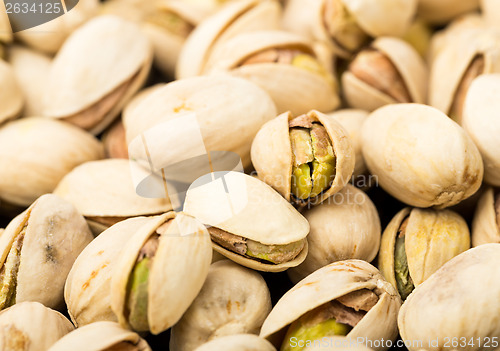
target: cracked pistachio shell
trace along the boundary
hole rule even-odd
[[[94,134],[98,134],[108,126],[120,112],[128,100],[138,91],[145,81],[150,69],[153,55],[151,46],[148,39],[135,24],[114,16],[101,16],[93,19],[75,31],[65,42],[63,46],[54,59],[49,76],[49,82],[44,99],[45,113],[48,117],[66,120],[88,130]]]
[[[42,117],[30,117],[11,122],[0,128],[0,168],[2,172],[0,179],[0,198],[13,204],[27,207],[37,198],[43,194],[52,192],[60,180],[75,167],[82,163],[102,158],[104,154],[102,144],[91,135],[84,131],[66,123]]]
[[[105,321],[101,321],[84,326],[66,335],[48,349],[48,351],[65,351],[69,350],[76,351],[98,351],[121,350],[119,347],[122,343],[128,347],[122,346],[123,350],[146,351],[151,351],[151,349],[145,340],[135,333],[129,330],[124,329],[117,323]]]
[[[228,260],[222,260],[211,265],[207,278],[200,292],[189,308],[177,324],[173,327],[170,342],[170,351],[193,351],[203,344],[212,340],[235,334],[258,334],[263,322],[271,310],[271,302],[269,290],[262,276],[256,272],[240,266]]]
[[[250,163],[250,145],[257,132],[262,125],[276,116],[276,108],[273,102],[266,92],[257,86],[243,79],[220,75],[208,77],[195,77],[172,82],[152,93],[127,111],[124,117],[127,140],[129,144],[137,137],[160,124],[171,121],[190,113],[195,113],[204,143],[206,151],[229,151],[237,153],[241,158],[244,167],[248,167]],[[147,141],[153,164],[158,166],[172,163],[184,158],[187,151],[179,149],[178,145],[186,145],[186,135],[190,130],[169,130],[168,139],[165,131],[160,140]],[[129,153],[132,158],[142,161],[148,161],[142,143],[139,148],[129,148]],[[167,148],[176,148],[176,152],[165,153],[165,139],[169,142]]]
[[[380,37],[373,42],[370,47],[383,54],[392,64],[401,78],[405,88],[409,94],[410,102],[425,103],[427,91],[427,79],[428,75],[427,68],[424,61],[418,53],[412,46],[401,39],[389,37]],[[398,102],[394,98],[387,94],[370,85],[354,75],[351,71],[347,70],[342,76],[342,85],[347,102],[351,107],[371,111],[388,104],[393,104]],[[383,73],[378,73],[383,77]]]
[[[259,337],[255,335],[249,334],[237,334],[223,337],[210,341],[195,349],[195,351],[232,351],[236,350],[243,351],[276,351],[276,349],[266,340]]]
[[[364,124],[362,130],[362,149],[364,158],[371,173],[376,176],[381,187],[397,199],[409,205],[417,207],[434,207],[440,209],[454,205],[474,194],[480,187],[483,176],[483,164],[478,150],[471,139],[461,127],[437,109],[419,104],[397,104],[384,106],[372,113]]]
[[[239,34],[259,30],[272,30],[280,28],[281,7],[277,1],[271,0],[244,0],[232,2],[217,12],[200,23],[187,39],[180,53],[176,69],[176,75],[177,79],[181,79],[195,76],[203,74],[206,70],[206,64],[213,52],[225,42]]]
[[[285,294],[274,307],[262,326],[260,336],[269,340],[277,347],[282,343],[284,335],[283,331],[293,322],[309,311],[349,293],[363,289],[371,290],[379,297],[378,301],[346,336],[355,339],[362,336],[369,340],[395,340],[398,334],[396,321],[401,302],[397,293],[390,283],[385,280],[377,269],[365,261],[357,260],[346,260],[333,263],[318,270],[306,277]],[[381,347],[374,350],[386,350]]]
[[[19,267],[17,271],[14,300],[17,303],[25,301],[37,301],[48,307],[58,309],[63,307],[63,290],[67,275],[80,252],[92,241],[93,237],[83,217],[71,204],[52,194],[46,194],[37,199],[27,210],[12,220],[0,237],[0,266],[5,270],[6,261],[14,241],[24,228],[24,237],[19,257]]]
[[[463,337],[467,340],[500,335],[500,321],[498,317],[498,309],[500,290],[500,285],[497,277],[498,267],[500,263],[500,244],[486,244],[466,251],[450,260],[413,291],[403,305],[399,313],[398,320],[399,331],[403,340],[421,340],[424,349],[431,351],[441,350],[445,348],[446,338],[452,336]],[[484,350],[483,346],[476,343],[458,350]],[[415,344],[409,343],[409,351],[417,351],[420,347]],[[432,341],[438,339],[438,344]]]
[[[472,243],[474,247],[484,244],[491,243],[500,243],[500,223],[499,219],[500,208],[499,210],[500,201],[498,196],[493,188],[489,187],[485,191],[479,200],[472,223]]]
[[[17,118],[21,113],[24,103],[24,97],[15,73],[12,66],[0,58],[0,125],[8,120]]]
[[[349,259],[360,259],[369,262],[373,260],[377,254],[380,243],[381,231],[380,220],[376,208],[368,196],[362,191],[348,184],[340,191],[329,198],[321,204],[303,212],[304,217],[308,220],[310,227],[310,232],[307,238],[308,242],[308,254],[304,262],[296,267],[290,268],[287,272],[292,281],[296,283],[316,270],[333,262]]]
[[[396,214],[383,232],[379,256],[379,268],[384,277],[395,287],[397,288],[395,274],[395,245],[399,230],[403,221],[408,218],[405,234],[405,248],[408,264],[409,274],[415,287],[421,284],[449,260],[470,248],[470,233],[466,222],[461,216],[451,210],[439,210],[411,208],[407,207]]]
[[[462,0],[458,1],[452,0],[418,0],[417,15],[426,21],[433,24],[445,24],[448,22],[461,15],[478,9],[480,0]]]
[[[1,2],[0,3],[0,45],[1,47],[1,43],[9,43],[13,40],[13,35],[9,20],[5,6],[3,1]]]
[[[484,181],[489,184],[495,186],[500,186],[500,155],[498,151],[500,148],[500,114],[499,116],[500,105],[498,98],[500,91],[500,73],[484,75],[477,77],[472,83],[468,91],[465,102],[463,119],[462,123],[465,130],[471,137],[478,148],[484,163]]]
[[[282,114],[265,124],[257,134],[253,142],[251,151],[252,161],[260,179],[270,185],[284,197],[287,201],[291,200],[292,157],[291,144],[289,132],[289,121],[294,118],[290,112]],[[354,151],[349,137],[343,127],[333,118],[314,110],[306,114],[317,119],[325,128],[332,143],[334,153],[336,157],[336,170],[335,177],[330,188],[318,197],[318,201],[314,200],[316,204],[320,203],[335,193],[341,190],[349,181],[353,172],[355,161]]]
[[[74,330],[74,327],[71,323],[64,315],[37,302],[24,302],[15,305],[7,309],[0,312],[0,350],[11,351],[15,351],[19,350],[26,351],[47,351],[54,343],[65,335]]]
[[[312,109],[327,112],[334,110],[340,104],[337,83],[329,71],[322,66],[325,71],[321,73],[289,64],[280,64],[273,62],[241,65],[246,58],[267,50],[278,49],[291,49],[298,50],[315,58],[321,66],[322,59],[316,56],[313,45],[305,39],[292,33],[275,30],[263,30],[240,34],[227,41],[215,52],[211,56],[206,65],[205,73],[227,72],[231,75],[249,80],[264,89],[271,97],[276,105],[279,114],[288,111],[298,115],[307,112]]]

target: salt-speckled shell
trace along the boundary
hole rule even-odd
[[[39,117],[21,119],[9,123],[0,128],[0,168],[2,172],[0,179],[0,198],[8,202],[22,206],[28,206],[37,198],[43,194],[52,192],[60,180],[75,167],[82,163],[102,158],[104,154],[102,144],[91,135],[78,128],[63,122]]]
[[[271,304],[270,293],[264,280],[258,273],[240,266],[228,260],[223,260],[211,265],[207,278],[200,293],[180,320],[172,329],[170,343],[170,351],[192,351],[204,343],[229,335],[246,333],[251,334],[258,334],[263,322],[271,310]]]
[[[23,94],[13,69],[11,65],[3,61],[0,56],[0,124],[1,124],[10,119],[14,119],[20,115],[24,104],[24,99]]]
[[[276,349],[266,340],[259,337],[255,335],[249,334],[236,334],[215,339],[204,344],[194,350],[197,351],[232,351],[236,350],[241,351],[276,351]]]
[[[488,188],[481,197],[478,202],[472,223],[472,245],[475,247],[483,244],[492,243],[500,243],[500,223],[497,222],[497,215],[495,207],[495,192],[493,188]]]
[[[323,304],[354,291],[362,289],[368,289],[373,291],[379,296],[379,300],[375,306],[371,308],[356,326],[348,333],[347,337],[354,338],[363,337],[368,340],[395,340],[398,334],[396,321],[401,302],[397,293],[390,283],[385,280],[377,269],[365,261],[357,260],[347,260],[333,263],[316,271],[301,281],[285,294],[274,307],[262,327],[260,336],[270,340],[276,348],[281,344],[287,327],[304,314]],[[385,350],[388,344],[378,342],[379,347],[374,350]]]
[[[284,197],[289,202],[291,198],[292,154],[288,123],[293,117],[291,113],[283,113],[264,125],[257,134],[252,144],[251,157],[259,178],[270,185]],[[347,184],[352,175],[355,163],[355,158],[354,151],[349,138],[346,132],[336,119],[333,118],[314,110],[307,113],[319,121],[325,128],[330,138],[336,158],[336,172],[335,177],[330,188],[319,196],[317,203],[324,201],[330,196],[339,191]]]
[[[483,164],[478,150],[471,139],[461,127],[437,109],[419,104],[397,104],[384,106],[372,113],[364,124],[362,130],[362,149],[364,158],[371,173],[376,176],[381,187],[397,199],[411,206],[445,208],[456,204],[472,195],[479,189],[483,176]]]
[[[444,24],[461,15],[478,9],[480,0],[462,0],[458,1],[452,0],[418,0],[418,4],[417,15],[432,24]]]

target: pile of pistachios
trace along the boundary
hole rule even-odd
[[[80,0],[73,9],[49,22],[15,33],[15,19],[0,0],[0,351],[300,351],[323,350],[383,351],[500,350],[500,19],[500,0]]]

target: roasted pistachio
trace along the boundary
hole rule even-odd
[[[432,29],[426,22],[419,18],[416,18],[411,25],[403,37],[403,39],[408,43],[419,53],[422,58],[427,58],[428,53],[430,49],[431,44],[431,40],[433,33]]]
[[[12,66],[5,62],[0,58],[0,81],[2,82],[0,86],[0,125],[8,120],[13,119],[20,116],[24,103],[24,98]]]
[[[472,223],[472,243],[474,247],[484,244],[491,243],[500,243],[500,193],[489,186],[482,195],[477,204],[477,206]]]

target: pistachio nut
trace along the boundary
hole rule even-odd
[[[302,341],[312,340],[338,335],[353,338],[363,337],[365,341],[395,340],[398,334],[396,321],[401,302],[400,298],[390,283],[385,280],[376,268],[364,261],[358,260],[347,260],[333,263],[316,271],[301,281],[286,293],[282,297],[274,307],[265,321],[259,335],[269,340],[283,351],[304,349],[293,345],[293,340]],[[385,350],[385,344],[378,342],[379,348],[374,350]]]
[[[252,334],[237,334],[222,337],[208,342],[195,349],[195,351],[232,351],[236,350],[245,351],[277,351],[268,341],[257,336]]]
[[[347,0],[288,0],[285,9],[283,23],[285,29],[318,41],[328,42],[332,45],[339,56],[345,58],[359,49],[372,37],[387,36],[402,36],[407,30],[412,20],[416,10],[417,0],[380,0],[375,2],[366,0],[354,2]],[[387,16],[388,12],[392,15]]]
[[[63,304],[63,289],[66,278],[76,258],[85,247],[92,241],[93,237],[84,219],[71,204],[52,194],[46,194],[37,199],[26,211],[19,215],[11,221],[0,238],[0,309],[6,308],[16,303],[27,301],[36,301],[52,308],[61,308]]]
[[[157,215],[171,210],[172,207],[168,198],[147,198],[138,195],[134,186],[132,175],[132,171],[148,174],[133,161],[121,159],[108,159],[83,164],[69,172],[59,183],[54,191],[55,194],[73,204],[86,218],[94,234],[96,235],[115,223],[131,217]]]
[[[27,207],[37,198],[43,194],[52,192],[60,180],[66,174],[76,166],[84,162],[99,159],[104,156],[103,148],[100,142],[91,135],[75,127],[63,122],[39,117],[30,117],[10,122],[0,128],[0,168],[2,172],[0,179],[0,199],[13,204]]]
[[[74,328],[70,321],[60,313],[44,306],[37,302],[22,302],[0,312],[0,350],[15,351],[19,350],[28,351],[46,351],[58,340],[68,333],[74,330]]]
[[[307,244],[306,237],[309,232],[309,225],[304,217],[298,212],[284,199],[268,185],[253,177],[239,172],[229,172],[217,180],[198,186],[192,187],[188,190],[184,205],[184,212],[196,218],[206,225],[211,236],[214,250],[239,264],[257,270],[275,272],[283,271],[290,267],[296,266],[304,260],[307,254]]]
[[[404,303],[399,313],[398,320],[399,331],[403,340],[420,340],[419,347],[415,344],[409,343],[408,347],[410,351],[417,351],[420,347],[430,351],[443,349],[447,339],[451,336],[455,336],[469,340],[483,340],[487,337],[500,335],[500,322],[498,318],[497,307],[500,288],[496,274],[500,260],[500,244],[486,244],[466,251],[450,260],[419,286],[415,290]],[[466,345],[457,345],[456,350],[483,350],[483,344],[474,343]]]
[[[377,254],[380,243],[381,229],[380,221],[376,208],[368,196],[362,191],[348,184],[342,190],[330,197],[321,204],[303,212],[304,217],[308,220],[310,227],[310,232],[307,238],[308,244],[308,254],[304,262],[296,267],[290,268],[287,272],[294,284],[316,270],[333,262],[349,259],[361,259],[369,262],[373,260]]]
[[[485,18],[485,19],[490,25],[498,27],[500,24],[500,5],[498,1],[492,0],[480,0],[480,2],[482,13]]]
[[[397,199],[409,205],[417,207],[434,207],[440,209],[454,205],[474,194],[480,187],[483,175],[483,165],[479,151],[471,139],[461,127],[437,109],[419,104],[397,104],[384,106],[372,113],[364,124],[362,130],[362,149],[364,158],[371,173],[377,177],[378,182],[382,188]]]
[[[407,103],[411,102],[424,103],[426,98],[427,80],[427,70],[423,59],[413,47],[401,39],[388,37],[382,37],[377,39],[367,48],[357,53],[342,76],[342,83],[345,97],[349,106],[356,108],[372,111],[384,105],[394,103]]]
[[[11,65],[25,101],[23,116],[43,116],[43,97],[45,90],[52,60],[49,57],[34,50],[17,45],[13,45],[9,50],[9,62]]]
[[[13,35],[10,23],[5,6],[4,2],[0,2],[0,46],[4,43],[8,43],[12,42],[13,36]]]
[[[23,93],[21,89],[13,69],[11,65],[4,61],[0,58],[0,124],[4,123],[5,121],[19,117],[21,113],[24,103]]]
[[[102,233],[88,245],[77,259],[68,277],[65,288],[65,298],[70,316],[78,327],[97,321],[117,321],[124,327],[140,332],[160,333],[176,323],[192,302],[200,290],[208,273],[212,252],[208,232],[198,221],[182,213],[169,212],[160,216],[148,217],[136,217],[117,223]]]
[[[470,248],[470,235],[467,224],[461,216],[451,210],[441,210],[406,208],[397,213],[383,233],[379,256],[379,269],[384,276],[398,291],[404,301],[417,285],[421,284],[447,261]]]
[[[273,0],[242,0],[240,1],[234,1],[228,4],[198,25],[187,39],[180,53],[176,69],[176,78],[181,79],[195,76],[203,74],[206,70],[206,65],[211,55],[225,42],[239,34],[259,30],[274,30],[280,28],[281,12],[281,8],[278,2]]]
[[[240,266],[228,260],[222,260],[211,265],[207,278],[199,294],[177,324],[171,330],[170,351],[187,351],[198,350],[199,346],[214,339],[223,338],[228,335],[241,334],[258,334],[263,322],[271,310],[271,300],[269,290],[262,276],[256,272]]]
[[[150,70],[152,59],[152,49],[147,37],[141,31],[137,25],[114,16],[100,16],[91,20],[74,32],[66,41],[54,59],[48,78],[49,82],[44,99],[44,114],[49,117],[65,120],[91,132],[97,134],[104,130],[115,118],[129,99],[138,91],[145,81]]]
[[[480,0],[463,0],[459,1],[449,0],[418,0],[417,14],[428,23],[437,24],[444,24],[463,14],[474,11],[479,8],[479,4]]]
[[[185,133],[194,133],[181,119],[190,113],[194,113],[206,151],[226,151],[233,152],[239,155],[245,168],[250,165],[250,144],[259,129],[263,124],[276,116],[276,108],[273,102],[266,92],[257,86],[245,80],[221,75],[209,77],[196,77],[175,81],[149,94],[133,107],[127,109],[124,119],[127,140],[129,144],[136,138],[153,129],[165,123],[177,123],[178,129],[174,130],[170,128],[163,130],[158,139],[148,141],[148,145],[151,162],[159,168],[186,158],[190,151],[178,146],[185,145],[189,149],[192,136]],[[142,144],[136,149],[133,144],[129,148],[129,156],[141,162],[146,166],[150,166],[150,162]],[[164,150],[173,150],[166,154]]]
[[[484,164],[484,181],[489,184],[495,186],[500,186],[500,155],[497,154],[500,147],[500,141],[498,137],[500,133],[500,121],[498,118],[498,110],[500,106],[496,98],[500,92],[500,74],[495,74],[487,74],[477,77],[470,86],[465,101],[463,119],[462,123],[465,130],[470,136],[480,151]]]
[[[284,198],[300,207],[318,204],[343,188],[348,182],[353,172],[355,161],[354,151],[347,133],[335,119],[317,111],[313,110],[306,114],[295,117],[290,113],[284,113],[264,125],[257,134],[253,142],[251,151],[252,161],[260,179],[270,185],[281,194]]]
[[[117,323],[106,321],[101,321],[90,324],[77,329],[60,339],[47,350],[50,351],[65,351],[69,350],[78,351],[151,351],[151,349],[145,340],[135,333],[129,330],[124,329]]]
[[[416,18],[411,25],[405,34],[402,38],[408,43],[419,53],[421,57],[425,59],[428,55],[430,49],[433,32],[432,29],[426,22],[419,18]]]
[[[477,206],[472,223],[472,243],[474,247],[477,246],[488,243],[500,243],[500,197],[499,193],[489,186],[482,195],[477,204]]]
[[[323,66],[322,59],[317,56],[311,43],[299,36],[288,32],[273,30],[275,31],[257,31],[240,34],[222,44],[217,51],[211,55],[205,69],[205,73],[227,72],[232,75],[250,80],[267,91],[275,103],[279,113],[290,111],[294,114],[300,114],[305,113],[312,109],[328,112],[333,110],[339,106],[338,88],[337,83],[329,70]]]
[[[106,155],[109,158],[117,158],[128,159],[128,146],[126,142],[125,128],[121,119],[119,119],[112,124],[104,133],[102,139]]]

